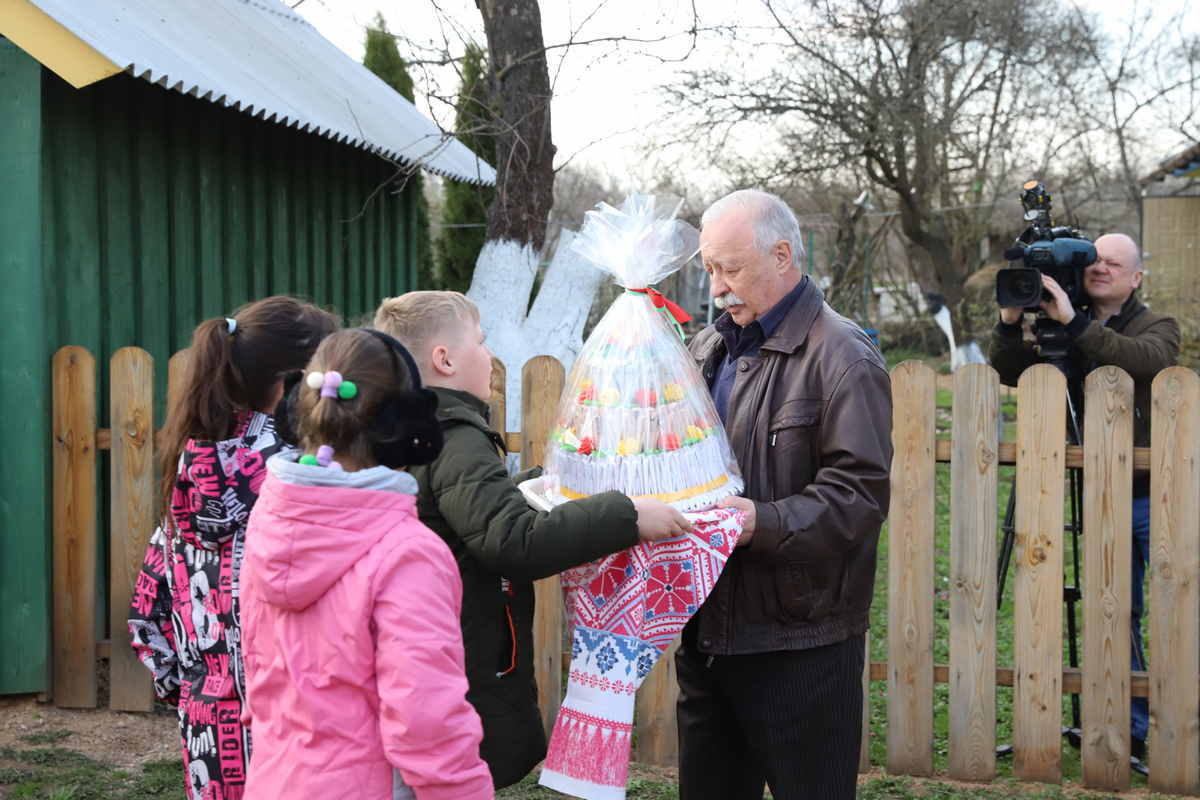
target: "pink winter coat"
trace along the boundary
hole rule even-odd
[[[242,604],[247,697],[245,716],[255,740],[244,800],[274,800],[285,797],[388,799],[407,795],[406,783],[420,800],[493,798],[492,778],[479,753],[482,731],[479,717],[468,703],[460,625],[461,583],[457,566],[444,542],[417,520],[412,476],[381,467],[349,473],[295,463],[295,454],[273,457],[247,530],[242,582]]]

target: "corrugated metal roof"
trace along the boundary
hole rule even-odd
[[[495,183],[495,169],[476,157],[464,144],[445,134],[416,107],[318,33],[306,20],[275,0],[31,0],[39,8],[101,54],[136,77],[292,127],[312,132],[407,163],[418,163],[434,173],[473,183]]]
[[[1200,170],[1200,141],[1184,150],[1162,161],[1155,171],[1139,179],[1138,183],[1144,186],[1154,182],[1164,180],[1168,177],[1195,177]]]

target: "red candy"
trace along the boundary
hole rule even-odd
[[[669,433],[660,436],[660,445],[659,449],[670,451],[677,450],[680,446],[680,441],[678,437],[675,433]]]
[[[596,396],[596,391],[594,387],[588,387],[581,391],[578,398],[578,402],[586,402],[594,400]]]
[[[589,437],[584,437],[581,441],[576,452],[583,455],[587,455],[592,453],[594,449],[594,441]]]
[[[640,389],[635,392],[634,400],[637,405],[645,407],[657,405],[657,394],[654,390]]]

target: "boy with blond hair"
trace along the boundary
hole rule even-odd
[[[419,291],[384,300],[376,312],[374,326],[400,340],[412,353],[424,384],[437,393],[445,446],[434,463],[409,469],[419,483],[418,510],[421,521],[440,535],[455,555],[463,580],[462,622],[470,700],[482,719],[484,731],[481,754],[490,767],[496,789],[518,782],[545,756],[546,740],[538,708],[533,668],[532,631],[534,608],[533,581],[633,546],[639,541],[655,541],[683,534],[690,526],[679,512],[661,501],[608,492],[560,505],[548,513],[531,509],[504,466],[504,439],[488,425],[492,355],[486,345],[476,304],[459,292]]]

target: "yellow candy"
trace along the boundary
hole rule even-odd
[[[639,439],[630,437],[621,439],[618,444],[618,455],[623,456],[635,455],[641,451],[641,443]]]
[[[585,389],[593,386],[593,381],[589,378],[584,378],[580,383],[581,389]]]
[[[599,402],[604,406],[612,406],[618,403],[620,399],[620,394],[617,389],[611,387],[603,390],[599,396]]]
[[[574,448],[578,448],[580,441],[575,434],[574,429],[569,428],[563,432],[562,438],[562,442]]]
[[[705,434],[703,430],[696,426],[692,425],[688,425],[686,429],[687,437],[698,441],[705,439]]]
[[[684,393],[682,386],[674,382],[666,384],[663,388],[663,396],[666,402],[675,402],[683,399]]]

